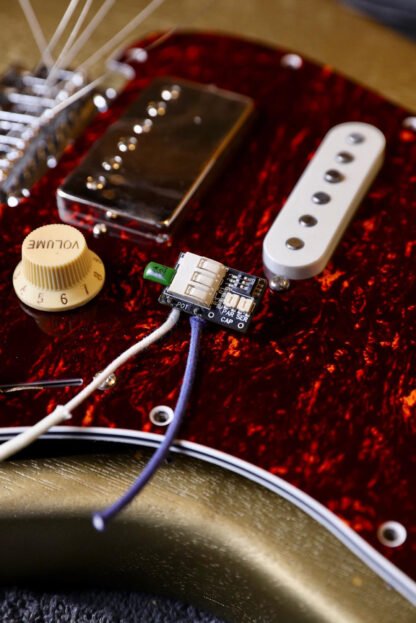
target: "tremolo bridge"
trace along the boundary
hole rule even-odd
[[[42,69],[33,73],[18,66],[12,66],[0,77],[0,200],[12,207],[17,205],[22,198],[29,195],[31,187],[42,175],[48,167],[53,168],[67,144],[76,137],[88,122],[95,109],[92,99],[87,96],[76,98],[69,106],[61,105],[83,88],[85,81],[82,73],[60,70],[53,82],[49,81],[46,74]]]
[[[108,101],[114,98],[123,87],[127,78],[131,76],[126,65],[114,64],[113,68],[106,71],[97,79],[90,81],[84,72],[58,68],[53,73],[44,67],[31,72],[20,66],[11,66],[0,78],[0,202],[5,202],[11,207],[17,206],[22,199],[30,195],[30,189],[42,176],[48,168],[54,168],[65,148],[77,138],[98,110],[106,110]]]

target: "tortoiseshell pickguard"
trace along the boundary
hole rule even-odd
[[[262,275],[262,241],[273,220],[326,132],[338,122],[357,120],[379,126],[387,138],[386,163],[323,274],[295,284],[285,293],[268,292],[247,336],[212,327],[206,331],[196,386],[180,437],[239,457],[286,479],[325,505],[404,571],[411,575],[414,516],[415,468],[412,452],[415,427],[416,388],[411,359],[414,342],[415,282],[416,134],[402,125],[409,113],[330,70],[305,61],[297,71],[280,63],[285,52],[229,37],[178,33],[150,51],[148,62],[134,65],[137,77],[107,113],[99,115],[75,146],[69,146],[59,166],[44,177],[21,207],[1,206],[0,291],[1,318],[0,331],[1,383],[79,376],[86,381],[129,344],[142,337],[163,321],[169,311],[157,303],[160,286],[142,279],[143,268],[150,259],[173,266],[180,251],[191,250],[247,272]],[[106,262],[107,280],[101,295],[85,308],[59,315],[24,310],[14,293],[11,280],[23,237],[34,227],[59,220],[55,196],[57,186],[101,133],[155,76],[177,76],[230,89],[254,98],[258,115],[249,135],[219,180],[200,201],[194,201],[188,217],[167,245],[89,236],[89,245]],[[170,336],[120,370],[116,387],[107,392],[99,392],[73,414],[73,424],[158,432],[147,417],[154,404],[174,404],[183,372],[189,337],[188,320],[184,318]],[[74,394],[74,388],[0,395],[0,427],[28,426]],[[410,537],[397,549],[384,548],[376,538],[377,525],[392,518],[405,524]]]

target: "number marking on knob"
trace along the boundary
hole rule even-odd
[[[13,277],[13,283],[16,294],[22,302],[31,307],[45,311],[58,311],[74,309],[85,304],[97,295],[103,286],[105,278],[105,270],[102,261],[87,246],[84,236],[74,227],[63,224],[54,224],[41,227],[31,232],[24,240],[22,246],[22,259],[16,268]]]

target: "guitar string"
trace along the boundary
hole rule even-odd
[[[45,117],[42,123],[49,123],[50,118],[58,113],[90,92],[106,78],[108,72],[105,72],[97,78],[86,85],[67,99],[46,111]],[[166,40],[179,28],[177,24],[143,49],[144,51],[151,50],[158,46]],[[140,23],[162,4],[166,0],[158,0],[158,4],[152,11],[148,12],[152,3],[149,3],[145,9],[139,13],[133,21],[135,28]],[[90,30],[90,34],[97,27],[108,10],[106,6],[112,4],[112,0],[107,0],[101,7],[93,19],[95,22],[94,27]],[[60,26],[65,19],[65,25],[67,24],[79,0],[73,0],[72,9],[70,14],[71,2],[66,11],[67,17],[62,19],[58,29],[63,30]],[[201,11],[197,11],[193,19],[197,19],[207,11],[215,0],[209,0]],[[126,36],[126,27],[125,27],[109,41],[113,42],[112,47],[117,44],[120,36]],[[91,27],[88,26],[79,37],[85,39],[84,32]],[[57,31],[53,36],[55,39],[54,45],[58,40]],[[80,66],[73,71],[80,71],[82,66]],[[108,62],[112,54],[107,57],[106,62]],[[127,27],[131,30],[132,22]],[[26,2],[30,0],[18,0],[21,2]],[[78,51],[83,47],[80,44]],[[78,46],[77,41],[73,44]],[[139,21],[136,20],[141,17]],[[103,53],[101,48],[101,55]],[[142,14],[146,11],[145,15]]]
[[[70,32],[71,42],[71,46],[68,45],[68,40],[64,47],[67,49],[61,51],[58,59],[55,64],[58,69],[68,65],[82,48],[88,40],[94,30],[98,27],[113,4],[115,0],[105,0],[94,16],[84,30],[74,42],[74,39],[79,30],[79,28],[74,36],[74,29]],[[136,20],[149,8],[150,2],[146,7],[137,14],[135,20]],[[136,25],[139,25],[148,15],[144,15]],[[81,69],[75,68],[73,72],[82,71]],[[55,73],[55,65],[50,71]],[[78,4],[79,0],[71,0],[77,4]],[[119,36],[123,29],[115,35]],[[162,3],[166,0],[157,0]],[[50,76],[48,81],[51,81]],[[77,24],[73,27],[76,28]]]
[[[158,9],[166,0],[153,0],[142,12],[146,12],[144,18],[136,22],[140,16],[140,13],[134,20],[128,24],[111,39],[94,53],[94,54],[78,66],[75,71],[84,71],[89,67],[93,66],[109,50],[113,50],[107,57],[105,63],[118,51],[112,49],[117,47],[120,43],[124,45],[124,40],[128,34],[144,21],[148,17]],[[145,49],[149,50],[158,45],[173,34],[179,27],[179,25],[175,25],[154,42]],[[215,0],[208,0],[201,10],[194,11],[191,23],[197,19],[207,11]]]
[[[104,19],[106,15],[113,5],[116,0],[105,0],[90,22],[75,41],[72,46],[67,52],[65,57],[61,62],[61,66],[68,67],[79,51],[83,48],[85,44]]]
[[[168,31],[164,33],[153,42],[146,46],[145,51],[149,51],[162,43],[178,30],[180,26],[177,24],[172,26]],[[191,20],[182,27],[189,28],[192,24],[194,22],[200,18],[205,14],[215,1],[216,0],[207,0],[204,6],[199,10],[195,11],[192,15]]]
[[[29,0],[19,0],[29,23],[32,17],[33,23],[38,24],[39,36],[39,43],[42,60],[51,60],[52,66],[46,80],[46,87],[53,82],[54,74],[57,74],[61,66],[70,62],[67,55],[74,56],[81,49],[91,34],[99,25],[113,4],[115,0],[105,0],[88,25],[76,40],[76,36],[90,8],[92,0],[87,0],[57,60],[54,62],[49,49],[58,41],[60,34],[64,29],[75,10],[80,0],[73,0],[69,4],[48,46]],[[41,125],[48,124],[51,118],[86,95],[101,83],[107,77],[107,71],[61,102],[44,111],[41,118]],[[151,2],[141,11],[137,15],[133,22],[135,27],[141,23],[157,9],[165,0],[159,0],[152,6]],[[160,37],[160,42],[170,36],[171,30]],[[116,38],[126,31],[126,26],[116,34]],[[159,42],[155,40],[153,47]]]
[[[126,37],[138,26],[145,20],[151,16],[160,6],[166,2],[166,0],[153,0],[148,3],[146,7],[140,11],[132,21],[127,24],[115,35],[85,61],[78,66],[75,71],[84,71],[89,67],[95,64],[100,58],[106,54],[108,50],[111,50],[121,43],[124,42]]]
[[[45,123],[48,123],[50,118],[63,110],[91,91],[107,78],[108,72],[106,71],[87,84],[81,89],[54,107],[45,112]],[[152,42],[143,48],[141,50],[145,53],[154,49],[168,39],[178,30],[179,26],[176,25],[158,37]],[[215,0],[209,0],[207,2],[201,11],[196,11],[191,22],[203,15],[209,8]],[[111,53],[104,62],[107,63],[113,55],[113,53]],[[75,72],[80,71],[80,65],[73,71]]]
[[[47,125],[50,121],[50,119],[86,95],[101,83],[107,76],[107,71],[100,76],[91,82],[87,84],[73,94],[49,109],[44,111],[41,118],[41,124]]]
[[[49,109],[44,111],[41,123],[48,124],[51,118],[59,113],[86,95],[108,78],[108,70],[107,70],[99,76],[65,99]],[[172,33],[176,31],[177,27],[175,27],[166,33],[164,33],[149,45],[144,47],[142,50],[145,54],[149,50],[153,49],[158,45],[162,43],[172,35]]]
[[[151,333],[124,351],[109,364],[106,368],[96,375],[90,383],[64,405],[59,405],[49,414],[28,429],[0,445],[0,461],[7,459],[28,446],[39,438],[51,428],[72,418],[72,411],[88,398],[94,392],[105,383],[109,376],[130,359],[149,347],[169,332],[177,323],[180,317],[180,311],[174,307],[170,313],[166,321]]]
[[[110,520],[116,517],[126,506],[130,504],[152,478],[165,460],[181,426],[189,400],[195,378],[200,345],[201,335],[205,320],[192,315],[190,319],[191,335],[186,367],[177,402],[174,411],[174,416],[161,443],[142,471],[128,490],[115,502],[103,510],[93,514],[92,519],[93,526],[99,531],[103,531]]]
[[[54,78],[59,74],[59,71],[64,64],[66,55],[68,51],[74,42],[84,22],[91,7],[93,0],[85,0],[84,5],[57,59],[48,73],[46,80],[46,84],[49,85],[53,82]]]
[[[46,52],[47,46],[47,41],[31,4],[30,0],[19,0],[19,3],[24,14],[32,34],[41,54],[41,59],[45,56],[45,60],[48,65],[52,65],[55,61],[49,51]]]
[[[70,0],[67,7],[52,36],[47,45],[41,60],[41,62],[36,69],[37,69],[36,74],[42,64],[47,65],[45,58],[45,55],[53,50],[59,41],[69,22],[80,0]]]

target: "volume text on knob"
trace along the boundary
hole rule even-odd
[[[63,224],[51,224],[33,230],[24,240],[22,246],[22,259],[14,271],[13,284],[17,295],[22,302],[31,307],[45,311],[60,311],[72,309],[84,305],[97,295],[104,283],[105,277],[105,271],[104,266],[100,258],[88,248],[84,236],[74,227]]]

